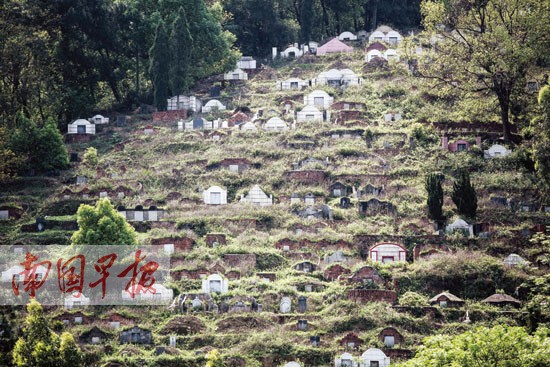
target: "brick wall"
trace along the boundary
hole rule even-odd
[[[176,122],[181,119],[186,119],[187,117],[187,110],[177,110],[173,111],[167,111],[155,112],[152,114],[153,118],[153,123],[165,123]]]
[[[359,303],[376,302],[388,302],[392,304],[396,302],[397,298],[397,293],[393,291],[379,290],[371,290],[353,289],[348,291],[348,299],[352,300]]]
[[[327,178],[327,172],[320,170],[302,170],[298,171],[290,171],[286,173],[288,179],[310,184],[318,184],[324,182]]]

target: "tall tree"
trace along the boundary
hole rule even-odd
[[[169,46],[169,41],[163,20],[161,20],[157,26],[154,42],[149,52],[150,58],[149,72],[153,83],[154,97],[154,103],[158,110],[163,111],[167,109],[167,100],[169,96],[170,51]]]
[[[547,198],[550,196],[550,86],[546,85],[540,90],[538,100],[540,112],[540,115],[535,118],[532,123],[535,133],[535,139],[533,139],[533,152],[535,163],[535,168]]]
[[[82,360],[80,355],[80,351],[76,345],[72,336],[68,333],[64,333],[61,338],[50,329],[43,313],[43,307],[34,299],[27,305],[27,315],[22,337],[17,340],[12,354],[14,365],[18,367],[50,367],[54,366],[63,367],[77,367],[82,366]]]
[[[299,17],[301,40],[302,42],[306,43],[312,40],[311,38],[313,29],[314,15],[314,0],[302,0],[300,10],[300,19]]]
[[[446,1],[434,0],[424,0],[422,4],[423,21],[427,36],[437,40],[432,48],[432,52],[426,54],[426,62],[420,62],[419,74],[434,81],[434,85],[446,84],[470,94],[494,96],[498,105],[503,129],[504,140],[510,141],[511,137],[510,107],[515,93],[524,88],[527,72],[535,65],[540,53],[547,53],[548,49],[538,47],[538,39],[546,36],[550,15],[547,3],[536,0],[450,0]]]
[[[457,208],[458,213],[466,216],[470,218],[475,218],[477,209],[477,195],[475,190],[470,181],[470,177],[469,173],[465,170],[460,170],[453,184],[453,188],[452,192],[451,197]]]
[[[439,220],[443,219],[443,212],[442,210],[444,195],[442,184],[444,179],[444,175],[437,173],[431,173],[426,176],[425,184],[425,188],[427,192],[428,196],[427,200],[428,210],[430,218],[434,220]]]
[[[189,25],[186,14],[183,7],[180,7],[176,18],[174,21],[171,34],[170,41],[172,52],[172,56],[170,72],[170,79],[172,87],[172,92],[178,96],[189,89],[192,79],[190,76],[190,72],[193,66],[192,62],[193,44],[193,40],[189,29]]]

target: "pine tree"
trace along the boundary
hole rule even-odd
[[[82,366],[82,362],[80,351],[76,345],[72,336],[68,333],[64,333],[61,338],[50,329],[43,313],[43,308],[34,298],[27,306],[27,310],[28,314],[26,318],[22,337],[18,339],[15,346],[12,354],[13,358],[13,364],[18,367],[48,367],[52,366],[65,367],[77,367]]]
[[[453,190],[451,196],[453,201],[457,207],[458,213],[467,217],[471,218],[475,218],[477,209],[477,195],[473,186],[471,185],[469,173],[465,170],[461,170],[458,175],[453,184]]]
[[[170,72],[170,80],[173,92],[178,96],[189,88],[192,80],[191,75],[193,44],[193,39],[189,30],[189,24],[183,7],[180,7],[176,18],[173,24],[170,41],[172,51],[173,49]]]
[[[300,12],[300,16],[301,36],[302,42],[308,42],[311,40],[311,36],[313,25],[314,17],[313,0],[302,0]]]
[[[434,220],[439,220],[443,219],[443,214],[442,210],[444,195],[442,184],[444,177],[442,174],[436,173],[432,173],[426,176],[425,187],[428,194],[427,202],[429,214],[429,217]]]
[[[535,162],[535,168],[545,194],[547,199],[550,195],[550,86],[547,85],[540,90],[538,98],[540,114],[532,123],[536,136],[533,140],[533,155]]]
[[[167,100],[169,97],[169,84],[170,56],[169,41],[163,20],[158,23],[154,42],[149,52],[150,58],[149,72],[153,83],[154,95],[154,103],[159,111],[163,111],[167,109]]]

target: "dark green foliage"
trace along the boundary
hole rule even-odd
[[[275,46],[283,47],[287,44],[296,40],[295,29],[281,19],[281,12],[278,11],[276,2],[269,0],[231,0],[226,2],[225,9],[233,14],[233,18],[225,27],[237,36],[237,45],[244,54],[265,57],[271,54],[271,48]]]
[[[172,86],[172,92],[178,96],[182,93],[186,92],[190,85],[191,80],[190,76],[192,67],[192,54],[193,40],[189,30],[189,26],[186,13],[182,7],[179,8],[178,15],[173,24],[170,40],[172,55],[172,61],[170,67],[170,79]]]
[[[305,43],[309,42],[311,40],[313,24],[314,20],[314,0],[301,0],[300,16],[299,23],[300,23],[301,37],[301,41]]]
[[[274,270],[278,268],[286,262],[285,258],[284,258],[278,254],[269,252],[271,253],[260,253],[256,254],[256,269],[260,271]]]
[[[550,190],[550,86],[547,85],[541,89],[538,99],[540,112],[539,117],[532,122],[535,128],[535,137],[533,140],[533,153],[536,171],[548,198]]]
[[[475,218],[477,209],[477,195],[475,190],[470,181],[469,173],[465,170],[460,170],[453,184],[453,188],[452,192],[451,197],[457,208],[458,213],[467,217],[471,218]]]
[[[149,71],[153,83],[154,95],[154,103],[158,110],[163,111],[167,109],[167,100],[169,96],[169,75],[170,67],[169,63],[170,59],[170,53],[168,36],[163,22],[161,20],[157,26],[155,39],[150,51],[150,60]]]
[[[443,213],[442,209],[444,197],[444,194],[442,185],[444,178],[443,174],[435,173],[431,173],[426,176],[425,184],[425,188],[428,194],[427,202],[429,217],[434,220],[439,220],[443,219]]]
[[[2,330],[0,337],[0,365],[5,366],[9,365],[11,361],[11,352],[13,349],[18,336],[18,331],[16,325],[17,314],[15,308],[10,306],[2,306],[0,309],[0,330]]]
[[[62,137],[53,120],[48,120],[44,125],[40,127],[32,121],[20,115],[19,124],[10,137],[9,145],[11,150],[19,157],[24,157],[24,162],[20,165],[20,170],[35,170],[41,172],[57,169],[65,169],[68,165],[68,153],[63,141]]]

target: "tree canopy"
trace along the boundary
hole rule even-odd
[[[512,139],[510,112],[519,96],[525,91],[528,73],[539,63],[543,61],[548,50],[548,43],[545,48],[540,45],[541,39],[546,39],[550,15],[547,3],[534,0],[488,0],[484,1],[470,0],[424,0],[422,4],[423,23],[426,29],[424,43],[431,46],[418,68],[419,75],[432,80],[434,86],[447,86],[463,92],[477,96],[493,97],[499,109],[504,139],[508,141]]]
[[[136,233],[134,229],[126,220],[122,215],[118,213],[107,198],[103,198],[98,201],[94,207],[86,204],[82,204],[77,211],[77,222],[80,229],[72,235],[71,240],[73,245],[133,245],[137,244]]]
[[[23,329],[23,335],[17,340],[12,354],[14,365],[18,367],[49,367],[53,366],[62,367],[78,367],[83,365],[82,357],[73,337],[70,333],[63,333],[60,337],[50,329],[44,316],[42,307],[36,300],[32,300],[27,306],[27,316],[25,320],[25,325]]]

